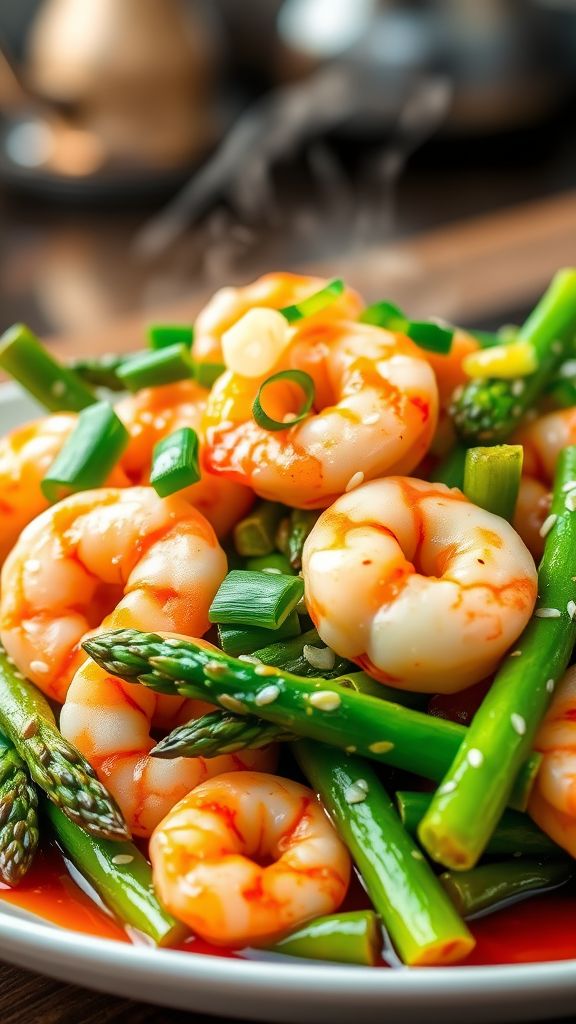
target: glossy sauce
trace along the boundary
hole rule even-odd
[[[562,960],[576,958],[576,894],[566,891],[534,898],[471,922],[471,929],[477,940],[477,947],[463,965],[488,965]],[[71,878],[59,853],[53,849],[41,853],[26,879],[17,890],[12,890],[0,883],[0,901],[28,911],[58,926],[82,933],[127,943],[129,939],[121,927],[85,894]],[[228,950],[218,949],[191,937],[178,948],[190,953],[241,959],[241,954]]]

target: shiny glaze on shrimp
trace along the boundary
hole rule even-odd
[[[221,343],[222,335],[253,307],[261,307],[278,309],[301,301],[327,285],[326,279],[283,272],[273,272],[265,275],[242,287],[225,287],[217,291],[199,314],[195,323],[194,357],[199,362],[223,364]],[[338,319],[355,319],[360,313],[364,305],[360,296],[347,287],[342,295],[333,301],[328,308],[307,321],[328,317]]]
[[[535,749],[544,755],[529,806],[529,812],[540,827],[557,843],[569,852],[572,857],[576,857],[576,666],[572,665],[558,684],[549,709],[536,738]]]
[[[204,423],[205,442],[204,459],[209,471],[249,485],[259,496],[303,508],[323,508],[358,482],[392,472],[408,472],[416,466],[427,450],[436,425],[438,401],[435,377],[421,350],[406,337],[358,322],[314,319],[293,330],[291,342],[273,373],[290,367],[306,371],[315,383],[315,412],[298,424],[279,431],[267,431],[255,422],[251,405],[264,378],[246,378],[228,371],[216,381],[209,398]],[[269,386],[266,391],[266,411],[281,423],[298,409],[302,398],[298,387],[287,381]]]
[[[290,780],[262,773],[244,772],[222,775],[196,788],[169,813],[152,835],[150,850],[155,888],[167,910],[190,926],[194,933],[213,944],[238,947],[278,938],[310,919],[336,911],[346,894],[351,868],[349,855],[311,789]]]
[[[545,542],[539,531],[550,511],[551,499],[550,489],[553,482],[557,460],[563,448],[576,443],[576,408],[568,408],[549,413],[534,420],[517,431],[511,443],[522,444],[524,451],[523,473],[514,521],[514,526],[538,561],[542,555]]]
[[[354,661],[382,682],[410,690],[448,693],[458,691],[488,676],[528,622],[537,594],[536,571],[532,557],[512,527],[504,520],[470,503],[459,490],[410,478],[392,477],[367,484],[340,498],[320,516],[306,542],[302,559],[307,607],[324,642],[342,656]]]

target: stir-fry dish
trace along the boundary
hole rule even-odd
[[[560,270],[524,324],[490,334],[411,318],[387,299],[369,306],[343,282],[274,272],[243,288],[222,288],[191,325],[161,324],[150,327],[147,349],[62,364],[21,324],[0,340],[0,364],[48,413],[0,438],[0,899],[18,898],[46,860],[56,856],[127,935],[162,946],[375,965],[442,965],[471,961],[480,917],[520,900],[570,899],[576,859],[576,669],[571,663],[576,634],[576,269]]]

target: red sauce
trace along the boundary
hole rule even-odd
[[[477,940],[476,949],[462,965],[488,965],[576,959],[576,894],[567,891],[537,897],[471,922],[471,929]],[[41,852],[26,879],[18,889],[12,890],[0,883],[0,901],[25,909],[54,924],[82,933],[123,942],[130,941],[120,926],[104,913],[72,880],[60,855],[55,849]],[[218,949],[191,937],[177,948],[190,953],[235,958],[242,956],[231,950]]]

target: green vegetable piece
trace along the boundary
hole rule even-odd
[[[304,581],[298,577],[233,569],[225,578],[214,598],[209,611],[209,620],[214,623],[237,624],[248,626],[256,626],[272,630],[278,629],[300,601],[304,592]]]
[[[459,913],[465,917],[470,917],[483,911],[495,909],[501,904],[529,897],[535,894],[556,888],[570,881],[574,876],[574,862],[567,860],[549,863],[533,862],[520,860],[482,865],[471,870],[459,872],[446,871],[439,876],[439,880]]]
[[[378,962],[382,947],[382,933],[377,915],[372,911],[364,910],[320,917],[304,925],[267,949],[284,955],[311,960],[319,960],[367,966],[373,966]]]
[[[286,575],[295,574],[286,556],[277,552],[271,552],[270,554],[256,557],[247,558],[245,562],[245,567],[247,570],[273,573],[278,573]]]
[[[13,887],[18,885],[25,877],[34,859],[39,839],[39,830],[37,809],[38,805],[37,792],[29,777],[25,762],[20,758],[13,746],[6,738],[0,735],[0,879],[3,883]]]
[[[154,448],[150,482],[159,496],[163,498],[184,489],[200,480],[199,457],[199,441],[196,433],[191,427],[182,427],[159,441]]]
[[[238,657],[242,655],[250,655],[257,649],[265,645],[272,637],[277,641],[293,638],[301,633],[300,621],[297,613],[294,609],[275,631],[266,628],[223,624],[218,626],[219,643],[223,651],[233,657]]]
[[[235,547],[238,554],[244,557],[264,556],[273,553],[275,546],[275,535],[277,527],[284,510],[280,504],[267,501],[260,501],[248,514],[236,524],[233,534]]]
[[[73,370],[60,364],[54,356],[43,346],[35,334],[23,324],[16,324],[5,332],[0,338],[0,367],[13,378],[41,404],[50,411],[55,412],[64,410],[79,411],[96,402],[96,396]]]
[[[304,371],[296,369],[288,369],[274,374],[269,377],[260,385],[252,407],[253,417],[257,424],[266,430],[274,432],[288,429],[307,418],[313,406],[315,395],[315,386],[312,377]],[[263,392],[270,386],[281,381],[287,381],[298,386],[303,394],[303,400],[299,411],[290,416],[290,418],[282,421],[276,420],[268,415],[262,405]]]
[[[148,326],[147,333],[150,348],[154,350],[159,350],[176,345],[184,345],[191,350],[194,339],[194,328],[192,325],[172,324],[152,324]]]
[[[119,367],[117,371],[118,378],[129,391],[134,392],[149,387],[156,387],[191,378],[194,373],[194,364],[187,347],[183,343],[152,351],[146,351],[140,355],[136,354]]]
[[[520,485],[523,459],[523,447],[519,445],[498,445],[498,446],[468,449],[466,453],[463,490],[467,497],[475,504],[510,521],[513,519]]]
[[[248,749],[259,749],[272,743],[292,740],[296,738],[294,733],[275,724],[263,722],[253,716],[242,716],[215,710],[176,728],[156,745],[151,752],[152,756],[164,759],[173,759],[179,757],[202,757],[207,759]]]
[[[72,493],[102,486],[127,447],[129,440],[128,432],[108,402],[102,401],[89,406],[80,413],[75,427],[41,482],[42,492],[48,501],[55,502]]]
[[[301,677],[321,677],[333,679],[347,672],[357,673],[357,666],[347,660],[335,655],[333,668],[318,668],[306,657],[305,650],[309,654],[309,648],[318,648],[323,651],[326,647],[314,628],[291,640],[278,643],[277,641],[252,652],[263,663]]]
[[[287,319],[289,323],[293,323],[306,317],[311,316],[331,305],[339,296],[343,294],[345,286],[341,279],[333,279],[323,288],[297,303],[280,309],[280,313]]]
[[[114,392],[120,392],[124,390],[125,386],[118,376],[118,369],[133,358],[144,354],[140,352],[122,356],[110,353],[94,357],[77,359],[70,362],[70,369],[85,383],[94,387],[102,387]]]
[[[197,382],[200,386],[209,390],[220,376],[224,373],[226,369],[225,365],[221,364],[195,361],[194,366],[194,375]]]

